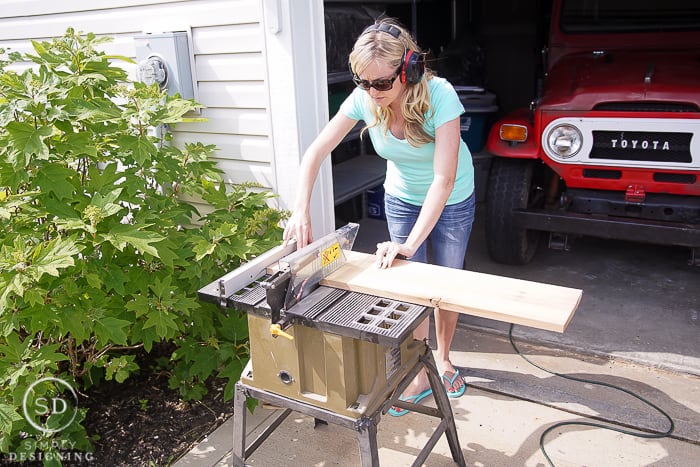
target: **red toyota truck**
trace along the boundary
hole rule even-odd
[[[486,226],[489,254],[495,261],[507,264],[525,264],[532,260],[542,233],[549,233],[549,246],[568,250],[571,236],[587,236],[690,247],[690,263],[700,266],[700,2],[696,0],[553,0],[548,42],[543,52],[543,72],[538,92],[529,109],[517,109],[492,125],[485,149],[493,155],[488,184]]]

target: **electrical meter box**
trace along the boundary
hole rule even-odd
[[[185,99],[196,99],[194,73],[194,61],[188,33],[184,31],[176,32],[152,33],[135,36],[136,47],[137,75],[139,80],[148,84],[157,83],[171,95],[178,93]]]

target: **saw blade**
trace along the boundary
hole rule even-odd
[[[327,235],[279,261],[280,270],[290,271],[291,277],[285,300],[285,310],[290,308],[318,287],[318,283],[324,278],[341,267],[347,261],[344,251],[352,249],[360,224],[350,223],[332,233]]]

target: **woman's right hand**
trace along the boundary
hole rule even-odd
[[[288,221],[285,228],[283,234],[284,245],[288,244],[292,239],[296,239],[297,243],[297,249],[302,248],[313,241],[312,229],[310,215],[306,213],[294,211]]]

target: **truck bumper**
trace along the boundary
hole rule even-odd
[[[515,220],[518,225],[527,229],[582,235],[647,243],[673,245],[695,248],[700,246],[700,225],[694,224],[684,224],[650,220],[610,216],[597,214],[587,214],[562,211],[531,210],[517,210],[513,212]]]

